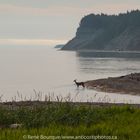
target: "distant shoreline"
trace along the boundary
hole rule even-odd
[[[110,52],[113,53],[111,52],[116,53],[140,53],[140,51],[124,51],[110,50],[95,50],[86,49],[82,50],[76,50],[76,52],[108,52],[108,53]],[[69,51],[69,50],[68,49],[68,51]]]
[[[101,53],[99,52],[112,53],[136,53],[140,54],[140,51],[129,51],[131,50],[125,51],[111,50],[100,50],[88,49],[74,50],[64,50],[60,49],[59,51],[65,51],[78,52],[90,52],[88,53],[97,52]]]

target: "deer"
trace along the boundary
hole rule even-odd
[[[85,87],[85,86],[84,82],[77,82],[76,78],[74,81],[77,86],[77,87],[82,86],[84,89]]]

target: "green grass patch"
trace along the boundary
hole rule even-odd
[[[25,106],[11,108],[9,107],[0,107],[0,126],[5,127],[0,129],[0,140],[22,140],[24,135],[26,134],[26,139],[30,139],[27,136],[38,136],[42,135],[47,136],[81,136],[79,135],[90,136],[92,135],[97,136],[97,135],[104,136],[117,136],[119,140],[140,140],[140,110],[139,108],[126,105],[127,106],[117,106],[105,107],[107,106],[100,107],[92,105],[81,104],[63,103],[51,103],[47,105],[39,105],[27,107]],[[22,128],[18,129],[13,129],[9,128],[10,125],[16,123],[23,124]]]

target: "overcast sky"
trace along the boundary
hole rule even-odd
[[[46,44],[46,42],[54,44],[62,43],[72,38],[75,34],[77,28],[82,17],[88,14],[93,13],[99,13],[116,14],[120,12],[126,12],[127,10],[140,9],[140,0],[0,0],[0,44],[9,43],[9,44],[13,43],[22,43],[32,41],[29,43],[33,43],[33,41],[36,41],[35,45],[36,44],[41,42]]]

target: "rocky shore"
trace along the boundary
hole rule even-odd
[[[101,79],[88,81],[85,82],[85,86],[88,88],[97,90],[105,92],[121,93],[126,94],[140,95],[140,73],[131,73],[131,74],[123,76],[117,77],[109,77],[105,79]]]
[[[133,104],[117,103],[109,103],[105,102],[107,103],[101,102],[56,102],[40,101],[20,101],[16,102],[4,102],[0,103],[0,109],[3,108],[12,110],[16,110],[21,108],[28,109],[33,109],[37,107],[47,107],[51,105],[53,106],[64,105],[66,104],[74,106],[86,106],[101,107],[107,107],[118,106],[118,107],[130,105],[134,107],[140,108],[140,104]]]

